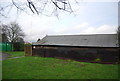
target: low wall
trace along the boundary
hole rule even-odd
[[[107,47],[103,48],[99,47],[100,48],[96,47],[98,48],[92,47],[75,47],[75,46],[73,47],[69,46],[71,47],[67,46],[32,46],[32,55],[35,56],[48,57],[63,58],[63,59],[66,58],[73,59],[79,61],[95,62],[104,63],[118,63],[119,58],[118,49],[119,48],[105,48]]]

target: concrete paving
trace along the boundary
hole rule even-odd
[[[4,60],[8,58],[8,56],[11,56],[9,54],[3,53],[0,52],[0,60]]]
[[[19,58],[26,57],[24,56],[18,56],[20,57],[15,57],[9,58],[7,59],[12,59]]]
[[[2,53],[0,51],[0,60],[2,60]]]

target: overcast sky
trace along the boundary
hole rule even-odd
[[[102,0],[94,0],[87,2],[89,1],[83,0],[79,0],[82,2],[78,5],[80,6],[75,7],[74,5],[72,6],[75,10],[75,14],[70,14],[65,12],[61,12],[59,15],[59,18],[58,18],[54,16],[49,17],[42,15],[28,15],[24,13],[18,14],[16,15],[14,9],[8,16],[10,17],[6,18],[1,18],[0,21],[2,21],[4,23],[8,23],[12,21],[16,21],[21,27],[25,33],[26,34],[25,41],[32,42],[36,42],[39,37],[40,39],[47,35],[69,35],[92,34],[111,34],[116,33],[117,28],[118,24],[118,1],[120,0],[106,0],[106,3],[105,0],[101,1]]]

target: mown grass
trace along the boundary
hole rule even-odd
[[[24,56],[24,51],[15,51],[11,52],[12,51],[8,52],[4,52],[9,54],[11,55],[7,58],[17,57]]]
[[[65,60],[53,58],[47,58],[39,57],[27,56],[29,57],[25,57],[13,59],[8,59],[3,61],[3,65],[2,74],[3,79],[117,79],[118,77],[118,65],[106,64],[89,63],[83,62],[79,62],[71,60]]]
[[[0,80],[2,80],[2,61],[0,59]]]

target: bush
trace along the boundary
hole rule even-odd
[[[24,51],[24,43],[16,42],[13,44],[13,47],[14,51]]]
[[[96,62],[100,62],[102,60],[100,58],[96,58],[95,61]]]

